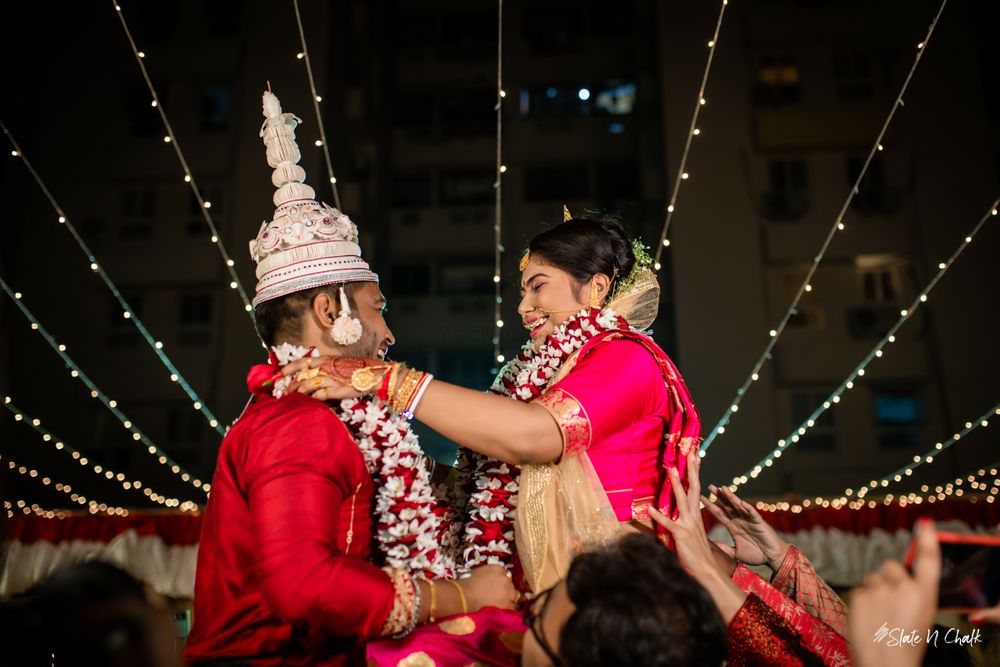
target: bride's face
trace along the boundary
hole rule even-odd
[[[587,306],[586,285],[581,285],[574,280],[570,274],[546,262],[543,257],[529,256],[529,260],[522,274],[520,294],[522,298],[518,308],[518,312],[533,344],[536,348],[559,326],[577,312]]]

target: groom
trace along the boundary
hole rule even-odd
[[[258,269],[254,320],[271,353],[271,365],[253,367],[247,380],[253,400],[222,441],[202,528],[195,585],[194,624],[184,653],[193,665],[364,665],[363,642],[379,637],[405,634],[421,622],[489,605],[511,608],[515,593],[502,568],[479,568],[468,579],[434,587],[430,575],[444,570],[435,560],[443,551],[424,527],[436,525],[428,512],[420,523],[420,502],[410,503],[418,519],[397,522],[396,532],[376,530],[372,516],[392,519],[393,507],[373,506],[377,488],[360,445],[375,437],[316,400],[294,392],[279,402],[274,395],[290,389],[280,380],[279,365],[316,353],[382,359],[395,340],[382,315],[386,302],[377,285],[378,278],[361,257],[356,226],[341,212],[314,200],[314,191],[305,184],[294,135],[297,119],[282,112],[276,97],[265,92],[263,136],[277,189],[274,200],[278,210],[250,245]],[[411,489],[405,499],[418,498],[426,475],[417,462],[405,477]],[[378,416],[377,410],[370,415],[379,433],[406,428]],[[402,537],[395,544],[393,535],[415,530],[419,553]],[[403,439],[414,462],[422,457],[416,441]]]

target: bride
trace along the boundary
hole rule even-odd
[[[538,593],[565,576],[572,557],[582,549],[614,538],[623,529],[654,530],[647,508],[652,505],[671,516],[675,513],[666,474],[672,467],[685,480],[686,455],[697,447],[701,423],[688,391],[674,364],[645,331],[657,316],[659,287],[642,243],[630,241],[618,221],[567,215],[563,223],[534,237],[520,261],[522,299],[517,309],[530,338],[517,357],[502,369],[489,393],[448,384],[398,362],[337,358],[314,358],[287,365],[283,373],[311,381],[298,383],[297,390],[325,401],[374,394],[405,417],[416,419],[462,446],[459,489],[464,493],[464,555],[468,566],[497,562],[524,573],[522,588]]]

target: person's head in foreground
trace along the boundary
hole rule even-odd
[[[631,534],[602,549],[576,556],[566,577],[550,590],[539,593],[526,614],[527,627],[521,663],[524,667],[570,666],[579,667],[626,665],[631,667],[720,666],[726,656],[727,640],[725,625],[709,594],[683,570],[675,555],[649,534]]]
[[[121,667],[163,667],[173,664],[173,627],[167,614],[154,608],[140,582],[114,565],[93,561],[60,568],[30,590],[24,598],[9,604],[2,615],[3,634],[0,664],[22,667],[41,665]]]

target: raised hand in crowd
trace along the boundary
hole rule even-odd
[[[920,664],[927,647],[925,638],[928,630],[933,624],[937,606],[939,581],[942,564],[940,548],[933,522],[922,518],[917,527],[916,550],[912,576],[898,561],[886,561],[879,570],[868,575],[861,586],[851,591],[848,618],[848,633],[854,659],[858,667],[912,667]],[[915,642],[891,642],[881,634],[899,629],[904,636],[914,633]]]
[[[730,578],[731,572],[720,566],[716,550],[708,538],[700,510],[701,497],[700,490],[700,458],[695,451],[687,457],[688,487],[685,491],[675,469],[669,469],[669,481],[675,497],[679,517],[672,520],[654,507],[649,508],[652,517],[673,539],[678,558],[685,570],[707,590],[714,600],[727,624],[731,621],[745,601],[747,596]]]
[[[741,562],[750,565],[767,565],[774,571],[778,570],[788,551],[789,545],[761,516],[754,506],[740,498],[726,486],[718,487],[709,484],[709,489],[717,498],[714,503],[703,497],[702,500],[708,512],[728,530],[734,540],[734,545],[716,542],[719,548]]]

